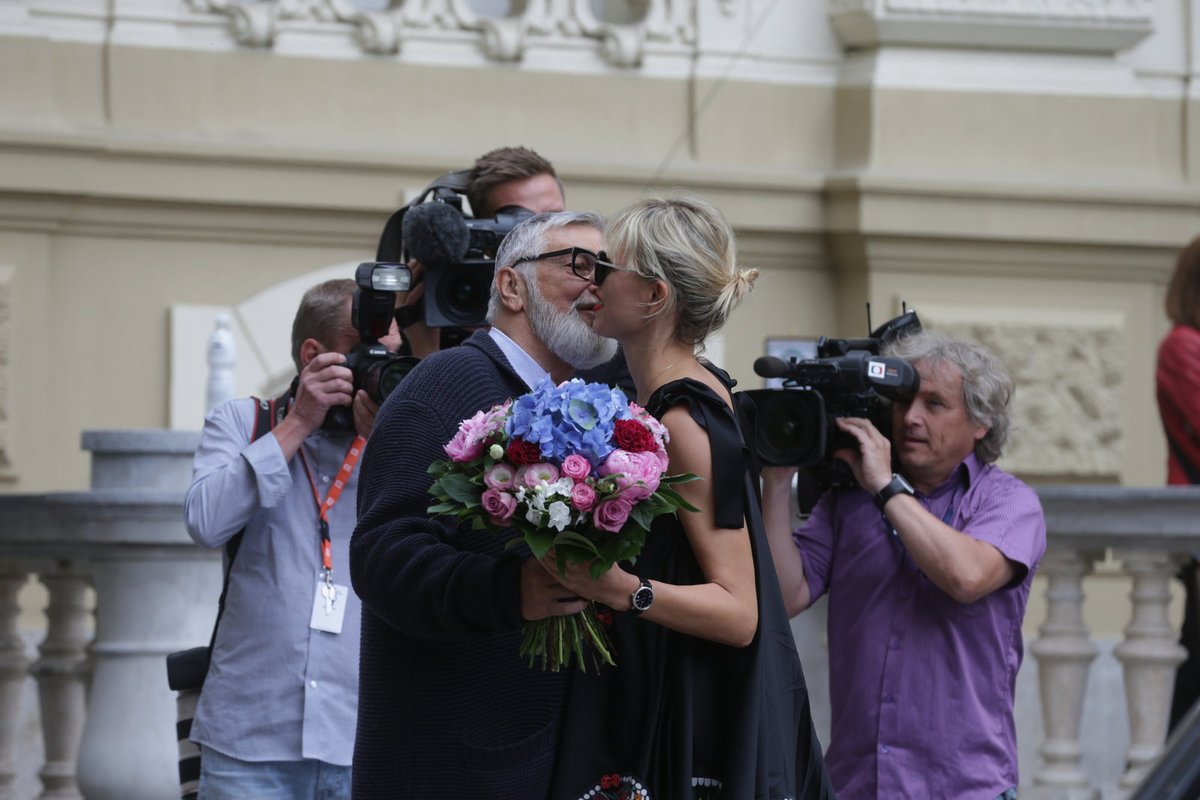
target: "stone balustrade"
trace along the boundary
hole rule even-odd
[[[85,492],[0,497],[0,727],[0,798],[13,797],[15,776],[39,771],[43,798],[165,798],[177,792],[173,697],[166,686],[164,654],[207,641],[221,581],[219,555],[193,546],[183,529],[181,505],[197,434],[167,431],[85,432],[83,446],[93,453],[92,490]],[[1039,571],[1046,579],[1047,614],[1029,651],[1036,660],[1044,731],[1038,764],[1024,764],[1022,798],[1123,798],[1141,779],[1162,750],[1174,672],[1184,655],[1168,617],[1170,580],[1187,553],[1200,551],[1200,488],[1128,489],[1110,486],[1040,488],[1051,544]],[[1128,623],[1115,654],[1123,669],[1130,738],[1125,771],[1117,786],[1104,786],[1085,770],[1080,725],[1086,704],[1108,700],[1085,693],[1089,669],[1099,651],[1084,621],[1085,579],[1109,553],[1132,580]],[[19,589],[33,573],[48,591],[47,632],[35,660],[29,661],[17,629]],[[29,675],[37,681],[45,759],[42,765],[19,763],[19,693]],[[85,599],[89,586],[96,591],[94,635],[92,614]],[[814,702],[821,702],[822,687],[814,686]]]

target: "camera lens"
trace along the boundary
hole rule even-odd
[[[375,356],[363,367],[361,377],[356,374],[355,379],[375,402],[382,403],[420,360],[414,357],[389,354],[383,358]]]
[[[755,400],[757,411],[755,436],[758,452],[769,464],[811,466],[820,462],[825,455],[826,432],[826,418],[823,401],[819,394],[810,390],[786,390],[756,393]]]
[[[478,325],[485,316],[493,277],[493,266],[487,265],[482,267],[476,266],[467,266],[457,267],[447,271],[437,288],[436,302],[450,323],[456,325]]]

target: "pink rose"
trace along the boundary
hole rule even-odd
[[[517,500],[513,495],[495,488],[489,488],[482,493],[481,500],[482,506],[492,522],[498,524],[506,524],[516,510]]]
[[[574,508],[581,512],[587,512],[592,508],[596,498],[595,489],[586,483],[581,482],[575,484],[571,491],[571,502]]]
[[[512,466],[504,463],[495,464],[495,465],[484,473],[483,479],[486,486],[492,489],[509,489],[513,484],[515,472]]]
[[[561,465],[561,474],[576,481],[581,481],[587,478],[591,471],[591,464],[584,456],[577,454],[570,454],[563,461]]]
[[[632,491],[634,501],[648,496],[657,490],[664,468],[655,452],[632,453],[620,450],[613,450],[598,471],[603,475],[610,475],[615,479],[619,488],[624,492]]]
[[[634,504],[631,500],[622,495],[612,499],[601,502],[593,511],[593,524],[598,529],[613,533],[618,533],[626,522]]]

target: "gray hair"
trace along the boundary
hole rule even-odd
[[[495,268],[512,267],[528,281],[536,268],[536,263],[531,261],[515,264],[520,260],[537,256],[544,250],[546,235],[549,231],[574,225],[586,225],[603,232],[604,222],[601,216],[593,212],[582,212],[560,211],[537,214],[517,224],[505,237],[496,253]],[[490,291],[486,320],[491,325],[500,307],[499,291],[494,279]]]
[[[291,340],[291,355],[298,373],[302,368],[300,354],[301,346],[306,339],[313,338],[327,348],[333,347],[342,331],[351,327],[351,320],[346,308],[347,302],[353,298],[358,284],[352,279],[331,279],[310,288],[303,295],[293,321]]]
[[[610,221],[605,237],[609,253],[625,261],[640,274],[665,281],[671,288],[667,301],[655,315],[679,309],[674,336],[695,345],[724,325],[734,307],[749,293],[759,273],[757,269],[738,269],[735,234],[721,212],[702,198],[688,192],[676,192],[665,198],[648,198],[637,201],[621,210]]]
[[[967,415],[972,422],[989,428],[987,434],[975,443],[975,454],[983,463],[993,463],[999,458],[1010,429],[1011,422],[1008,407],[1015,390],[1014,384],[1008,369],[998,357],[982,345],[955,339],[936,332],[924,331],[903,337],[885,348],[886,355],[898,357],[912,363],[921,362],[929,366],[950,365],[958,369],[962,376],[963,400]]]

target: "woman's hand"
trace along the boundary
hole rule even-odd
[[[602,603],[616,611],[628,611],[631,607],[631,596],[640,584],[640,580],[617,565],[615,565],[593,581],[589,571],[592,562],[567,563],[565,575],[559,573],[555,553],[552,548],[540,561],[543,567],[572,592],[587,599]]]

